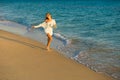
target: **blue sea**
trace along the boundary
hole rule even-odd
[[[0,20],[3,21],[11,21],[3,24],[4,25],[12,25],[16,27],[11,27],[11,29],[6,29],[5,27],[1,27],[0,29],[11,31],[10,32],[18,33],[22,35],[33,39],[41,42],[46,45],[46,40],[47,40],[46,36],[42,28],[31,30],[31,26],[40,24],[44,20],[45,14],[46,12],[50,12],[57,23],[57,29],[54,30],[53,41],[51,47],[55,49],[65,56],[85,65],[86,66],[95,71],[98,72],[111,76],[117,80],[119,80],[120,78],[120,1],[118,0],[16,0],[3,0],[5,1],[0,1]],[[22,26],[16,26],[18,24]]]

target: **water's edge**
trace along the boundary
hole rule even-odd
[[[84,59],[83,61],[82,59],[90,58],[86,56],[89,54],[85,51],[82,51],[74,49],[75,47],[76,46],[72,45],[72,40],[66,38],[60,34],[58,33],[54,33],[53,37],[53,41],[51,47],[58,51],[58,52],[62,54],[67,58],[69,58],[79,63],[84,65],[89,68],[95,71],[96,72],[101,73],[107,76],[112,76],[108,74],[100,71],[95,68],[96,67],[89,65],[91,64],[84,63]],[[32,30],[26,26],[19,24],[18,23],[6,20],[2,20],[4,21],[0,21],[0,26],[3,26],[1,27],[0,28],[2,30],[3,30],[14,33],[15,34],[17,34],[31,39],[41,42],[45,45],[47,41],[46,35],[45,34],[42,30],[36,29]],[[116,78],[116,76],[112,75],[113,78]]]

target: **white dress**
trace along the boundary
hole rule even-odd
[[[55,24],[56,26],[56,22],[53,18],[50,22],[44,22],[36,26],[33,26],[36,28],[43,27],[45,31],[46,35],[47,34],[49,33],[52,37],[53,33],[53,28]]]

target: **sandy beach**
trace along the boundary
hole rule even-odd
[[[15,34],[1,30],[0,31],[0,80],[113,80],[111,77],[95,72],[86,67],[85,66],[74,61],[65,57],[56,51],[52,49],[51,51],[47,51],[45,48],[45,47],[46,46],[41,43]]]

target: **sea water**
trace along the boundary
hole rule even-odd
[[[46,36],[42,28],[31,30],[30,27],[34,25],[38,25],[40,23],[44,20],[45,14],[46,12],[50,12],[57,23],[57,29],[54,30],[53,41],[51,47],[57,50],[67,57],[68,57],[77,61],[98,72],[101,72],[111,76],[118,80],[120,79],[120,1],[118,0],[66,0],[16,0],[3,0],[5,1],[0,1],[0,20],[2,21],[6,21],[5,23],[0,23],[3,25],[9,25],[11,24],[11,32],[18,33],[41,42],[46,45],[47,40]],[[9,31],[10,29],[6,29],[5,27],[1,27],[0,29],[7,30]],[[21,27],[20,26],[18,26],[21,25],[25,25]],[[16,25],[18,23],[20,24]]]

